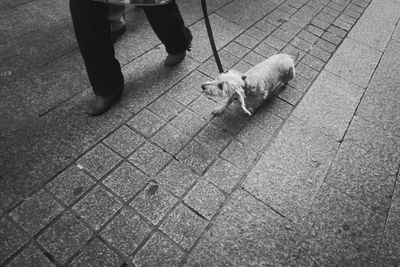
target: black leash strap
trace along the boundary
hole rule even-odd
[[[223,71],[223,68],[218,54],[214,40],[210,23],[207,10],[206,1],[207,0],[201,0],[202,8],[205,22],[208,35],[210,43],[217,66],[220,73],[224,72]]]

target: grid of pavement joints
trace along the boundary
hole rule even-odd
[[[223,206],[237,188],[284,123],[293,108],[300,100],[336,49],[368,5],[369,0],[323,1],[285,1],[269,14],[250,27],[220,51],[225,68],[244,69],[279,51],[295,55],[300,51],[297,66],[297,77],[286,90],[282,91],[272,101],[268,108],[262,110],[247,123],[247,119],[236,112],[237,106],[232,106],[227,115],[212,119],[208,118],[209,109],[217,103],[199,96],[189,103],[180,103],[167,97],[179,83],[158,100],[139,113],[93,148],[42,188],[1,218],[1,235],[6,237],[7,248],[1,252],[1,261],[11,266],[31,262],[41,265],[77,265],[98,261],[109,266],[140,265],[162,262],[176,265],[184,262],[201,237],[209,228]],[[215,64],[209,59],[188,77],[196,83],[215,73]],[[237,116],[233,122],[228,116]]]

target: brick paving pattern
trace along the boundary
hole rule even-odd
[[[244,71],[273,54],[281,52],[297,56],[295,79],[269,99],[252,118],[245,117],[237,104],[232,104],[222,116],[212,117],[211,112],[219,103],[202,95],[200,84],[219,73],[209,46],[199,1],[178,1],[183,16],[194,36],[193,47],[182,64],[173,68],[161,67],[166,53],[147,23],[141,10],[129,6],[127,11],[128,31],[116,45],[117,56],[121,61],[127,87],[120,102],[102,117],[88,118],[84,113],[85,103],[91,92],[82,60],[77,49],[69,15],[68,1],[17,0],[0,2],[1,99],[0,226],[0,265],[11,266],[274,266],[330,265],[395,266],[400,265],[400,186],[399,182],[400,148],[399,120],[400,100],[398,71],[400,67],[400,3],[395,0],[230,0],[208,1],[215,39],[224,68]]]

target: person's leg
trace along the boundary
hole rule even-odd
[[[96,95],[106,96],[111,94],[123,85],[123,77],[120,65],[118,61],[115,57],[115,53],[113,45],[110,39],[110,29],[109,22],[107,18],[109,6],[110,5],[90,0],[70,0],[70,10],[76,37],[86,68],[90,82]]]
[[[188,28],[185,27],[181,14],[174,0],[173,2],[166,5],[142,7],[149,21],[151,26],[158,37],[165,46],[167,51],[170,56],[176,56],[175,60],[170,61],[175,64],[167,64],[167,59],[166,62],[167,65],[175,65],[182,61],[185,56],[187,50],[191,49],[190,48],[192,37],[191,33]]]
[[[119,31],[120,30],[124,27],[125,27],[126,22],[125,21],[125,6],[123,5],[118,5],[110,4],[109,7],[108,18],[110,25],[111,32]]]

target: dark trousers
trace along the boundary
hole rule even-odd
[[[108,16],[109,5],[91,0],[70,0],[70,9],[76,38],[85,64],[89,79],[95,94],[104,96],[112,93],[123,85],[124,81],[119,62],[115,57],[114,47],[111,41],[111,34]],[[174,1],[167,5],[148,7],[143,8],[152,28],[158,37],[165,46],[168,53],[173,54],[181,53],[187,49],[190,44],[189,38],[190,32],[185,26],[177,5]]]

